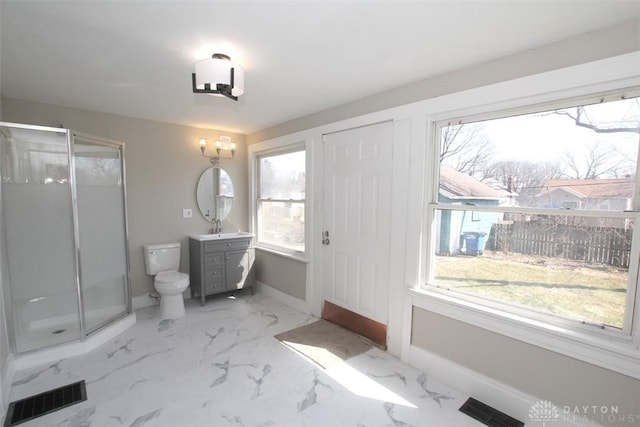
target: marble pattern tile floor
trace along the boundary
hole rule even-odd
[[[264,295],[243,293],[233,297],[224,296],[210,299],[203,308],[194,300],[186,300],[187,316],[174,321],[158,320],[156,306],[137,311],[137,323],[115,339],[88,354],[17,372],[10,395],[12,401],[53,388],[84,379],[88,397],[86,401],[23,424],[29,426],[93,427],[113,426],[150,427],[154,426],[289,427],[355,427],[482,426],[458,410],[466,396],[412,368],[378,348],[374,348],[327,370],[323,370],[277,340],[274,335],[314,321],[315,319]]]

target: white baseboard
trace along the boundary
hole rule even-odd
[[[536,426],[543,424],[530,420],[529,416],[531,407],[542,400],[472,370],[414,345],[410,346],[408,363],[412,366],[468,395],[509,415],[523,422],[527,425]],[[572,417],[565,419],[562,415],[562,410],[559,406],[560,418],[547,424],[551,426],[573,426],[592,427],[599,426],[599,424]]]
[[[151,306],[155,306],[159,305],[159,297],[155,298],[150,296],[150,292],[142,295],[132,298],[132,307],[133,311],[143,308]],[[183,299],[191,299],[190,289],[188,288],[182,293]]]
[[[272,287],[262,282],[256,281],[256,291],[279,301],[302,312],[306,314],[311,314],[310,308],[306,301],[292,296],[287,294]]]
[[[155,305],[159,305],[159,299],[152,298],[147,294],[142,295],[138,296],[132,298],[132,309],[135,311],[139,309]]]

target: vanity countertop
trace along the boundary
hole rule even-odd
[[[218,240],[234,239],[243,238],[253,237],[253,234],[246,232],[239,231],[233,232],[210,234],[192,235],[188,237],[199,241]]]

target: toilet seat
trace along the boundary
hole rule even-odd
[[[183,293],[189,285],[189,275],[173,270],[158,273],[155,277],[154,283],[154,287],[160,295],[160,312],[162,319],[175,319],[185,315],[185,309],[183,299]]]
[[[189,275],[185,273],[181,273],[177,271],[173,270],[171,271],[166,271],[158,273],[155,277],[155,283],[165,285],[173,285],[177,287],[189,285]]]

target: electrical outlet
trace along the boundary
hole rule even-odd
[[[192,209],[183,209],[182,216],[184,218],[192,218]]]

